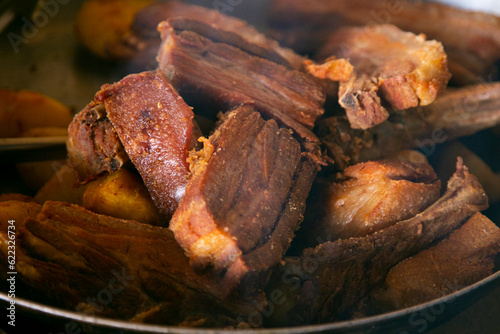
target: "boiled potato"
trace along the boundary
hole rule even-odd
[[[24,90],[0,89],[0,138],[18,137],[27,131],[31,129],[43,127],[67,127],[71,121],[73,116],[70,108],[59,102],[49,97],[35,92]]]
[[[83,196],[83,206],[92,211],[118,218],[133,220],[143,223],[162,226],[166,224],[165,218],[163,218],[154,204],[146,188],[139,177],[125,169],[121,169],[116,172],[98,179],[90,183]]]
[[[75,21],[75,27],[77,35],[84,46],[97,56],[107,59],[127,58],[127,50],[123,42],[125,37],[129,32],[136,13],[141,9],[154,2],[153,0],[86,0],[78,12]]]

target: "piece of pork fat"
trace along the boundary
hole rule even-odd
[[[219,295],[222,299],[234,294],[243,299],[251,298],[260,293],[267,280],[271,268],[279,262],[288,248],[296,230],[301,222],[307,196],[318,169],[314,159],[302,153],[299,142],[292,137],[290,130],[279,128],[274,120],[265,121],[252,107],[243,106],[223,116],[223,120],[214,133],[205,143],[204,152],[198,152],[198,160],[193,163],[193,171],[184,196],[170,223],[170,227],[179,243],[185,249],[192,267],[223,283]]]
[[[459,290],[492,275],[495,265],[495,258],[500,252],[500,229],[490,220],[480,213],[476,213],[465,224],[435,246],[420,252],[414,256],[403,261],[391,269],[385,280],[383,287],[372,292],[372,303],[377,306],[378,310],[392,310],[419,304]]]
[[[170,18],[159,25],[163,41],[158,56],[160,70],[171,80],[172,84],[186,100],[198,110],[206,110],[214,116],[214,111],[229,111],[243,104],[252,104],[266,118],[273,118],[280,124],[292,129],[298,136],[309,142],[318,143],[317,137],[311,131],[318,117],[322,116],[325,96],[319,83],[308,74],[295,70],[276,62],[276,59],[260,51],[265,50],[234,33],[227,32],[214,25],[209,25],[202,21],[183,18]]]
[[[113,125],[130,159],[140,174],[156,206],[165,217],[170,218],[177,207],[179,202],[184,194],[189,170],[187,159],[189,150],[195,147],[200,133],[193,119],[194,113],[161,72],[144,72],[127,76],[117,83],[104,85],[96,95],[96,101],[104,104],[108,113],[108,117]]]
[[[221,33],[231,35],[233,39],[237,38],[253,46],[254,49],[260,49],[260,52],[265,52],[280,63],[292,68],[301,69],[304,58],[293,51],[282,47],[274,40],[267,37],[243,20],[231,16],[225,15],[220,11],[199,6],[188,4],[178,1],[165,1],[161,2],[156,2],[151,5],[144,8],[137,13],[131,28],[132,33],[127,37],[125,43],[137,49],[138,53],[134,57],[134,61],[140,62],[144,62],[143,56],[147,55],[147,59],[156,64],[156,55],[161,42],[160,34],[157,29],[158,23],[171,17],[182,17],[186,19],[193,19],[202,22],[208,26],[216,29]]]
[[[412,217],[421,212],[435,202],[440,196],[441,184],[430,164],[402,160],[397,158],[383,160],[366,162],[349,167],[333,182],[328,180],[318,181],[320,195],[316,196],[307,209],[305,227],[308,222],[311,232],[299,234],[306,234],[313,240],[320,238],[324,240],[333,240],[364,236],[388,227],[398,222]]]
[[[111,173],[121,168],[129,160],[124,148],[120,141],[117,134],[107,116],[106,110],[104,105],[94,101],[89,104],[75,116],[68,129],[67,152],[68,150],[68,164],[77,171],[80,182],[85,183],[93,180],[104,173]]]
[[[331,35],[325,45],[318,53],[318,59],[326,59],[333,56],[339,59],[348,59],[353,68],[349,78],[340,82],[339,89],[339,103],[345,109],[352,127],[360,129],[367,129],[383,122],[390,116],[386,107],[392,110],[403,110],[413,107],[429,105],[446,86],[450,77],[447,66],[447,58],[441,43],[434,41],[427,41],[424,36],[402,31],[394,25],[374,25],[366,27],[350,27],[342,28]],[[331,68],[328,62],[324,65]],[[328,78],[321,75],[321,79]]]
[[[280,276],[285,285],[283,289],[293,290],[296,297],[286,320],[296,324],[319,323],[351,318],[353,309],[365,296],[369,289],[382,282],[391,268],[398,263],[447,235],[475,213],[487,208],[488,204],[487,196],[475,177],[469,173],[459,157],[457,164],[457,171],[448,182],[448,189],[442,197],[424,211],[412,218],[400,222],[367,236],[340,240],[332,242],[326,242],[314,248],[306,249],[300,258],[290,258],[286,260]]]
[[[323,45],[331,33],[342,26],[360,26],[390,23],[406,31],[410,31],[416,34],[424,34],[430,39],[434,39],[442,42],[449,57],[450,63],[456,64],[453,68],[459,67],[471,70],[476,79],[481,76],[485,78],[492,73],[492,67],[500,58],[500,18],[494,15],[469,11],[430,1],[418,1],[354,0],[314,0],[305,2],[301,0],[273,0],[270,15],[270,36],[276,39],[283,45],[291,48],[301,53],[308,53],[312,55]],[[453,77],[460,77],[462,71],[453,72]],[[470,80],[458,80],[467,82]]]
[[[255,310],[255,305],[236,300],[223,304],[212,296],[216,296],[223,284],[196,273],[191,267],[183,249],[177,243],[172,232],[167,229],[93,213],[81,207],[67,203],[46,201],[43,206],[33,203],[22,203],[10,201],[0,204],[0,216],[8,215],[25,209],[24,219],[16,220],[16,256],[17,283],[20,287],[19,296],[93,316],[101,316],[134,321],[171,325],[216,327],[237,326],[236,316]],[[8,235],[6,226],[0,234],[0,246],[4,251],[0,257],[0,266],[6,273],[8,265],[7,256]]]
[[[449,89],[444,92],[431,105],[393,113],[386,122],[372,128],[365,130],[352,129],[346,117],[339,116],[325,118],[319,121],[316,133],[326,149],[327,155],[335,161],[335,168],[342,170],[350,165],[371,160],[376,160],[394,155],[403,150],[410,148],[422,149],[426,154],[431,154],[436,145],[464,136],[471,135],[477,132],[500,124],[500,83],[489,83],[454,89]]]

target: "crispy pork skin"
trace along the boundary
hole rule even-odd
[[[215,26],[210,26],[201,21],[172,18],[161,23],[159,27],[163,41],[158,56],[159,66],[162,72],[171,80],[172,84],[186,100],[198,110],[209,109],[213,116],[214,111],[228,111],[244,103],[252,105],[267,118],[273,118],[281,124],[293,130],[301,137],[309,141],[317,142],[317,139],[311,131],[318,117],[322,115],[325,96],[321,87],[311,76],[278,63],[266,53],[261,53],[266,50],[233,33],[226,32]]]
[[[273,0],[270,17],[271,36],[284,45],[302,53],[314,54],[323,45],[333,31],[344,26],[368,26],[376,24],[393,24],[406,31],[410,31],[416,34],[424,34],[430,39],[434,39],[443,43],[451,63],[471,71],[475,77],[491,75],[492,67],[500,58],[500,18],[490,14],[469,11],[434,2],[424,1],[348,0],[314,0],[305,2],[301,0]],[[460,71],[453,73],[454,78],[462,75]]]
[[[432,167],[426,163],[419,163],[392,158],[391,159],[361,163],[347,168],[335,182],[325,182],[321,197],[317,203],[312,203],[312,213],[315,217],[312,226],[313,231],[309,237],[315,239],[321,237],[327,240],[333,240],[364,236],[380,230],[398,222],[412,217],[419,213],[435,202],[440,196],[440,183]]]
[[[17,280],[19,295],[48,304],[69,309],[91,316],[95,315],[141,322],[152,322],[173,325],[189,325],[188,321],[192,322],[191,326],[224,326],[237,324],[230,318],[254,310],[254,306],[235,300],[225,305],[211,296],[216,296],[222,284],[194,272],[183,250],[176,241],[171,231],[167,229],[93,213],[81,207],[67,203],[47,201],[43,206],[32,203],[18,203],[10,201],[0,204],[0,217],[9,212],[7,205],[15,207],[25,207],[29,215],[16,221],[16,260]],[[0,266],[5,274],[8,264],[6,259],[8,240],[7,227],[0,234],[0,246],[5,249],[0,258]]]
[[[199,134],[197,127],[193,122],[194,115],[192,110],[184,101],[161,72],[145,72],[127,76],[117,83],[104,85],[96,95],[96,100],[105,105],[110,120],[124,146],[127,153],[135,167],[139,172],[154,202],[164,216],[171,217],[184,193],[187,182],[187,177],[189,170],[187,161],[188,153],[195,145]]]
[[[391,269],[385,280],[385,287],[373,293],[378,305],[384,305],[387,310],[403,308],[422,303],[456,291],[491,275],[495,265],[495,258],[500,252],[500,229],[490,220],[480,213],[476,213],[461,227],[455,231],[447,238],[435,246],[420,252],[414,256],[403,261]]]
[[[288,313],[288,321],[299,324],[325,322],[350,318],[353,310],[370,289],[383,281],[392,267],[406,258],[446,236],[474,214],[488,207],[487,196],[475,177],[469,173],[459,157],[456,174],[448,181],[448,189],[442,197],[420,214],[364,237],[353,238],[324,243],[314,248],[306,249],[299,259],[288,259],[283,272],[286,282],[294,282],[297,293],[294,305]]]
[[[341,80],[339,88],[339,103],[345,108],[352,127],[364,129],[372,127],[384,121],[389,117],[389,113],[384,104],[388,104],[391,110],[402,110],[421,105],[429,105],[446,86],[450,77],[447,66],[447,58],[442,45],[436,41],[427,41],[424,36],[402,31],[394,25],[375,25],[367,27],[350,27],[342,28],[331,35],[325,45],[319,52],[318,57],[323,60],[332,56],[349,60],[353,67],[352,75],[346,80]]]
[[[171,221],[170,227],[179,243],[185,249],[193,267],[222,282],[223,287],[219,293],[221,298],[236,294],[243,298],[254,295],[265,285],[271,268],[280,261],[287,249],[302,218],[307,197],[318,167],[308,156],[302,154],[300,145],[292,136],[289,129],[279,128],[274,120],[265,121],[252,107],[243,106],[227,114],[213,135],[206,142],[204,151],[193,165],[193,174],[189,181],[185,195]]]
[[[106,110],[104,105],[94,101],[89,104],[75,116],[68,129],[67,152],[68,150],[68,163],[77,171],[80,182],[86,183],[105,173],[111,173],[119,169],[129,160],[124,148],[116,132],[108,118]]]

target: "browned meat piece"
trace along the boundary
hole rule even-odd
[[[315,163],[301,153],[300,145],[292,136],[288,129],[280,129],[274,120],[265,121],[252,107],[243,106],[227,114],[213,135],[206,142],[204,151],[193,165],[193,175],[189,181],[186,193],[172,219],[170,225],[177,240],[189,256],[191,265],[223,283],[218,295],[223,298],[235,293],[241,298],[253,297],[265,285],[271,268],[279,262],[287,249],[302,218],[307,197],[318,167]]]
[[[438,3],[427,1],[400,1],[388,2],[384,0],[315,0],[306,2],[301,0],[274,0],[271,9],[270,19],[272,31],[270,35],[275,38],[282,44],[302,53],[306,52],[312,54],[321,47],[332,32],[342,26],[384,24],[389,23],[395,25],[404,30],[419,34],[423,33],[430,39],[434,39],[442,42],[449,56],[450,62],[474,71],[475,76],[486,76],[491,73],[491,66],[500,59],[500,17],[482,13],[471,12]],[[454,76],[461,74],[453,72]]]
[[[500,124],[500,83],[489,83],[446,91],[438,97],[433,104],[392,114],[388,121],[365,131],[352,129],[346,117],[331,117],[321,120],[318,124],[317,134],[323,144],[327,149],[327,153],[335,162],[337,168],[341,170],[350,165],[370,160],[376,160],[396,154],[400,151],[409,148],[419,148],[428,156],[434,152],[436,145],[456,138],[473,134],[477,132]]]
[[[69,126],[68,133],[67,148],[69,161],[68,163],[77,171],[80,182],[85,183],[95,179],[101,174],[114,172],[120,168],[129,160],[124,148],[107,116],[106,110],[103,104],[92,102],[75,116],[72,122]]]
[[[112,85],[104,85],[96,95],[96,101],[104,103],[110,119],[133,164],[139,172],[153,200],[161,213],[167,217],[171,217],[184,193],[189,171],[187,160],[189,150],[195,147],[196,141],[200,134],[193,122],[194,115],[191,109],[178,94],[161,72],[144,72],[140,74],[129,75],[119,82]]]
[[[353,238],[324,243],[314,248],[306,249],[298,260],[290,259],[283,269],[284,282],[293,283],[297,295],[293,308],[288,313],[288,321],[299,324],[325,322],[348,318],[352,316],[351,312],[372,287],[382,282],[389,271],[393,266],[448,234],[476,212],[483,210],[488,207],[488,200],[481,186],[473,175],[469,174],[459,158],[456,174],[449,180],[447,192],[436,202],[420,214],[416,216],[364,237]]]
[[[182,17],[193,22],[203,22],[204,27],[230,38],[234,41],[236,39],[240,40],[240,45],[245,44],[253,48],[262,54],[266,54],[272,59],[291,68],[301,69],[304,58],[300,56],[293,51],[279,46],[277,42],[267,37],[261,33],[244,21],[234,17],[222,14],[220,11],[199,6],[187,4],[179,1],[166,1],[153,4],[144,8],[137,13],[132,28],[132,34],[129,38],[129,43],[137,45],[137,49],[153,48],[155,57],[160,43],[161,39],[157,29],[159,23],[164,20],[171,17]]]
[[[207,109],[212,113],[219,110],[228,111],[242,104],[252,104],[267,118],[272,118],[293,130],[301,137],[312,142],[317,142],[317,138],[311,131],[317,118],[323,114],[323,105],[325,97],[320,85],[310,76],[302,72],[294,70],[263,57],[265,55],[252,51],[257,45],[253,45],[236,35],[219,30],[216,26],[210,26],[201,21],[189,20],[181,18],[171,18],[160,25],[163,43],[158,56],[161,71],[167,76],[185,99],[198,110]]]
[[[332,34],[325,45],[319,52],[318,58],[323,59],[332,57],[348,59],[354,68],[349,79],[340,81],[339,92],[339,104],[346,109],[347,115],[353,128],[367,129],[383,122],[390,116],[384,105],[389,104],[392,110],[403,110],[420,105],[424,106],[433,102],[437,96],[446,86],[450,77],[447,66],[447,57],[440,42],[434,41],[426,41],[424,35],[417,36],[412,33],[404,32],[392,25],[375,25],[361,28],[356,27],[342,28]]]
[[[237,325],[231,317],[254,310],[254,306],[236,300],[224,305],[208,296],[217,294],[222,284],[195,273],[189,265],[188,260],[170,230],[93,213],[77,206],[59,202],[46,202],[43,207],[34,208],[30,218],[16,220],[16,269],[18,273],[16,280],[19,296],[83,313],[90,316],[94,315],[145,322],[159,322],[163,324],[178,325],[186,319],[200,326],[216,326]],[[7,271],[7,227],[0,234],[2,250],[0,261],[3,277]],[[4,206],[10,202],[0,204],[0,216],[4,213]],[[37,204],[19,203],[27,209]]]
[[[380,230],[403,220],[411,218],[433,204],[440,196],[440,182],[432,168],[429,164],[404,161],[394,158],[386,160],[374,161],[358,164],[345,169],[336,182],[325,181],[317,201],[313,201],[310,212],[313,217],[308,219],[311,225],[312,233],[308,233],[309,237],[315,239],[333,240],[364,236]]]
[[[381,290],[375,291],[374,296],[377,304],[382,304],[389,309],[397,309],[423,303],[453,292],[470,285],[492,274],[495,264],[495,257],[500,251],[500,229],[490,220],[480,213],[476,213],[460,228],[452,233],[449,237],[433,247],[420,252],[413,257],[407,259],[392,268],[385,280],[385,287]]]

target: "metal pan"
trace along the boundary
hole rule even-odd
[[[247,333],[256,334],[264,333],[275,334],[310,333],[395,333],[401,334],[414,333],[424,333],[446,322],[492,292],[496,287],[500,287],[500,271],[487,278],[459,291],[429,302],[412,307],[392,312],[360,319],[326,324],[284,328],[245,330],[206,329],[206,330],[134,323],[104,318],[87,316],[73,312],[52,307],[24,299],[16,298],[16,332],[25,333],[24,329],[32,328],[35,323],[39,329],[39,333],[136,333],[169,333],[192,334],[196,333],[211,334]],[[6,293],[0,293],[0,298],[3,310],[8,306],[9,299]],[[475,327],[467,326],[453,333],[468,333],[475,332]],[[495,290],[497,301],[500,296],[500,288]],[[474,319],[480,321],[492,321],[484,319]],[[447,327],[440,327],[440,333]]]
[[[16,30],[4,30],[0,36],[0,87],[4,87],[33,90],[48,95],[69,105],[75,110],[80,110],[92,99],[94,94],[102,84],[118,80],[128,73],[127,67],[97,59],[81,48],[74,37],[72,20],[82,0],[57,0],[58,6],[51,15],[47,15],[47,20],[41,20],[32,27],[25,27],[22,21],[18,23]],[[413,307],[385,314],[348,321],[313,326],[237,331],[239,333],[363,333],[469,333],[473,332],[492,333],[500,333],[500,321],[492,316],[500,312],[500,271],[477,283],[450,295]],[[8,333],[29,333],[35,327],[39,333],[201,333],[206,334],[235,332],[230,330],[205,330],[141,324],[96,317],[91,317],[20,298],[16,298],[17,319],[15,328],[7,325],[6,316],[0,318],[0,327]],[[269,4],[267,0],[245,0],[235,8],[233,14],[247,19],[258,26],[264,26],[266,18],[262,13],[266,12]],[[7,294],[0,292],[0,304],[5,313],[9,300]],[[24,35],[24,40],[16,40],[11,33],[19,33],[23,28],[31,33]],[[204,1],[190,1],[198,4]],[[494,1],[486,1],[492,6]]]

